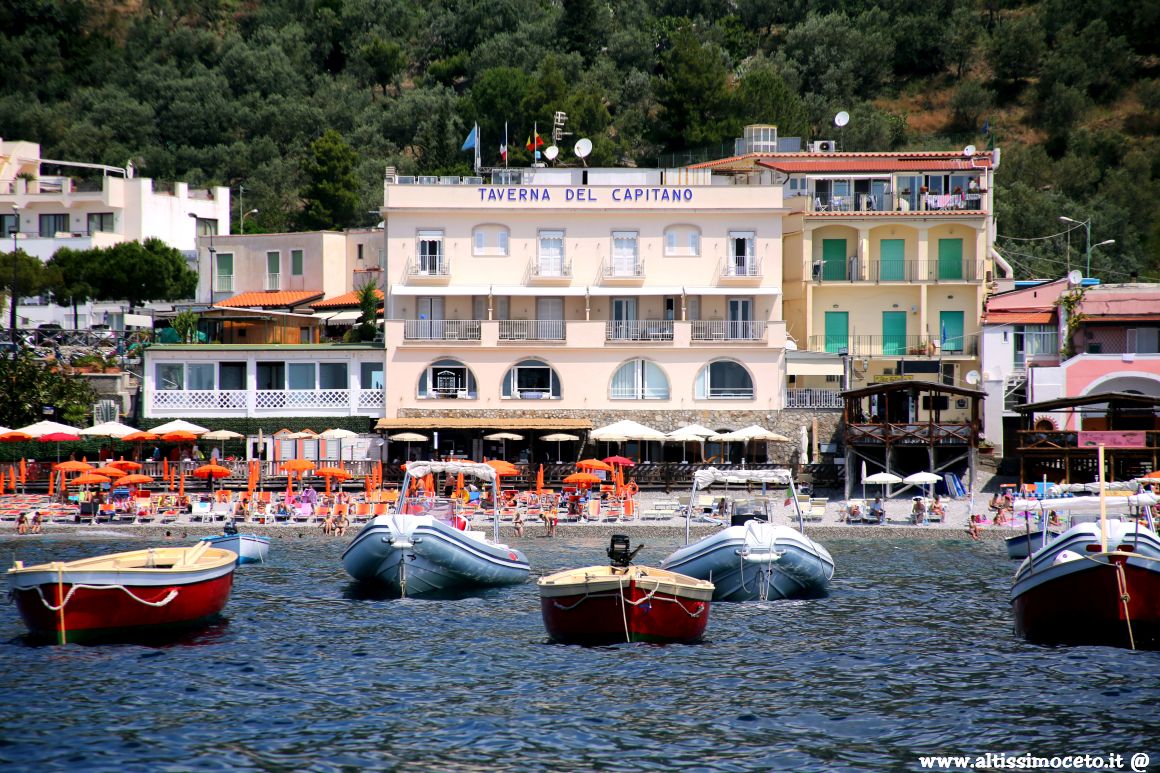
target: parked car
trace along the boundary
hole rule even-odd
[[[53,323],[45,323],[38,326],[36,329],[35,339],[36,343],[42,345],[46,343],[59,342],[63,328],[59,324]]]

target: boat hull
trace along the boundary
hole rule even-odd
[[[792,528],[755,521],[726,528],[671,554],[661,564],[665,569],[712,582],[715,587],[713,599],[719,601],[742,601],[811,598],[825,596],[834,573],[834,561],[824,547]]]
[[[1098,645],[1160,650],[1160,540],[1151,530],[1114,520],[1108,524],[1108,552],[1101,550],[1100,525],[1088,523],[1075,526],[1024,561],[1016,574],[1011,593],[1016,633],[1035,644]]]
[[[169,568],[116,570],[85,567],[83,561],[9,570],[11,592],[21,616],[33,637],[62,644],[150,640],[199,627],[217,618],[227,604],[232,588],[236,556],[223,550],[205,551],[213,560],[184,569]]]
[[[479,533],[464,532],[425,516],[394,515],[375,518],[358,534],[343,554],[344,569],[356,580],[382,585],[402,596],[430,595],[525,582],[530,574],[530,566],[521,551],[488,541]]]
[[[201,541],[209,542],[215,547],[235,552],[238,556],[238,564],[259,563],[265,563],[267,558],[270,544],[270,538],[254,534],[236,534],[234,535],[221,535],[202,537]]]
[[[1025,559],[1032,553],[1040,549],[1045,543],[1042,531],[1033,531],[1029,533],[1005,539],[1009,559]],[[1061,532],[1049,531],[1045,542],[1049,543],[1060,536]]]
[[[671,643],[696,643],[703,638],[709,618],[713,584],[669,572],[643,567],[630,567],[619,574],[610,574],[610,567],[591,567],[586,570],[572,570],[540,579],[541,611],[547,634],[555,642],[564,644],[601,645],[630,642]],[[649,572],[664,575],[654,577]]]

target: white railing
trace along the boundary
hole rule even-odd
[[[219,275],[215,276],[214,287],[214,292],[234,292],[234,275]]]
[[[445,277],[450,275],[450,262],[448,257],[444,255],[438,255],[413,259],[408,261],[405,268],[405,275],[413,277]]]
[[[730,256],[723,259],[719,267],[719,276],[723,278],[759,278],[763,276],[761,259],[756,256],[750,255],[743,258],[735,256]]]
[[[384,389],[360,389],[358,397],[358,406],[359,410],[378,409],[384,408]]]
[[[641,386],[623,387],[613,386],[610,391],[610,399],[617,400],[668,400],[670,395],[666,387],[651,388]]]
[[[504,341],[522,340],[539,341],[564,341],[566,336],[566,323],[562,320],[499,320],[499,340]]]
[[[481,326],[479,321],[475,320],[404,320],[404,340],[481,340]]]
[[[767,321],[696,320],[692,322],[692,340],[699,341],[759,341],[765,339],[767,326]]]
[[[550,261],[544,261],[538,258],[534,258],[529,262],[528,277],[534,279],[561,278],[568,278],[572,277],[572,265],[571,261],[563,261],[558,263],[554,260]]]
[[[276,291],[281,289],[280,274],[272,274],[268,273],[266,276],[265,290],[270,291]]]
[[[255,410],[284,409],[344,409],[349,407],[349,389],[312,389],[310,390],[258,390],[255,394]]]
[[[606,325],[606,341],[673,341],[673,320],[607,320]]]
[[[244,410],[246,406],[246,390],[159,390],[152,393],[151,407],[156,410]]]
[[[605,278],[640,278],[644,276],[643,265],[643,261],[639,257],[631,261],[623,260],[607,260],[602,263],[601,270],[601,275]]]
[[[787,397],[786,408],[816,409],[841,409],[843,405],[841,395],[841,390],[820,388],[798,388],[794,389],[787,389],[786,393]]]

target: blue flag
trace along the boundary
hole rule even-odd
[[[944,321],[941,326],[940,344],[945,348],[945,344],[947,343],[947,329]]]
[[[986,135],[990,134],[990,125],[989,120],[985,120],[982,129],[982,134]]]
[[[477,146],[478,136],[478,125],[476,124],[465,140],[461,148],[461,151],[469,150]]]

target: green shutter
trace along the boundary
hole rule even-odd
[[[942,352],[962,352],[964,348],[964,311],[941,311],[940,316],[940,343]]]
[[[879,279],[883,281],[905,281],[905,239],[882,239],[880,245],[881,264]]]
[[[233,276],[233,253],[217,253],[217,274],[220,276]]]
[[[841,349],[849,347],[848,328],[848,312],[837,312],[827,311],[824,318],[825,324],[825,351],[835,353]]]
[[[294,276],[303,276],[303,250],[291,250],[291,274]]]
[[[847,276],[847,239],[824,239],[822,254],[823,263],[822,280],[845,280]]]
[[[963,240],[959,238],[938,239],[938,279],[943,280],[963,280]]]
[[[882,348],[882,355],[903,355],[907,354],[906,335],[906,321],[907,313],[903,311],[882,312],[882,333],[883,337]]]

